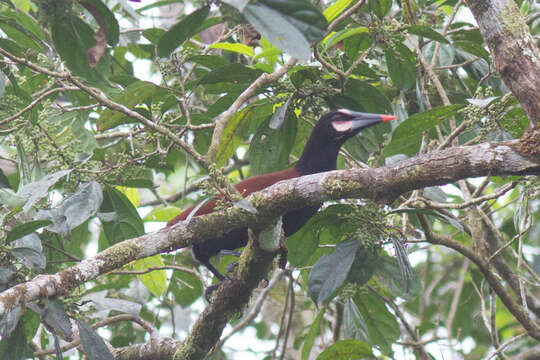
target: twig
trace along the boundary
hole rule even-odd
[[[277,80],[290,70],[298,61],[294,58],[290,58],[284,65],[272,73],[270,74],[264,73],[257,78],[247,89],[243,91],[229,108],[215,122],[215,127],[211,143],[205,158],[205,163],[212,162],[215,158],[221,138],[226,126],[232,117],[248,99],[255,95],[258,90],[264,85]]]
[[[91,326],[94,330],[98,328],[106,326],[113,323],[125,321],[130,321],[134,322],[138,324],[152,336],[157,334],[157,330],[150,324],[142,319],[129,314],[122,314],[97,322]],[[62,352],[64,352],[80,345],[80,338],[77,339],[61,347]],[[56,350],[52,349],[47,350],[43,350],[34,352],[34,356],[40,356],[54,354]]]
[[[79,91],[80,89],[76,87],[61,87],[55,88],[49,90],[45,92],[40,96],[34,100],[27,106],[15,114],[5,119],[0,121],[0,125],[6,124],[18,118],[27,112],[31,110],[47,97],[53,94],[61,92],[70,91]]]

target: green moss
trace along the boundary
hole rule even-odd
[[[331,179],[325,179],[322,185],[325,190],[332,196],[341,196],[345,194],[356,194],[364,189],[363,185],[353,181],[347,181],[329,178]]]
[[[499,13],[499,18],[502,24],[504,30],[509,33],[514,35],[521,34],[525,33],[527,30],[527,26],[522,17],[519,10],[514,2],[515,1],[507,1],[506,7]]]

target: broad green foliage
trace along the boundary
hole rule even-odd
[[[70,280],[100,275],[56,297],[44,292],[38,301],[15,303],[0,320],[0,359],[34,358],[35,347],[48,350],[58,359],[68,358],[59,345],[79,338],[87,359],[113,359],[105,340],[115,348],[142,343],[155,336],[184,340],[205,304],[203,289],[215,281],[184,248],[155,253],[153,244],[128,246],[123,242],[157,230],[187,207],[224,195],[225,183],[288,168],[299,160],[314,123],[325,113],[340,108],[399,116],[399,120],[377,125],[348,140],[338,158],[338,168],[388,166],[444,148],[521,138],[530,122],[497,73],[485,42],[464,2],[392,0],[230,0],[218,1],[2,0],[0,8],[0,292],[45,274],[56,274],[90,257],[86,272],[69,276],[61,286],[70,286]],[[430,339],[426,356],[478,360],[493,356],[495,349],[513,338],[514,342],[500,353],[513,359],[537,344],[523,335],[523,326],[499,300],[475,264],[436,239],[450,239],[481,255],[498,272],[493,275],[521,306],[522,290],[534,301],[540,266],[540,216],[538,179],[520,176],[489,177],[401,194],[390,204],[375,204],[369,199],[344,199],[325,203],[300,231],[284,240],[288,250],[287,274],[270,289],[254,291],[245,312],[266,296],[256,320],[242,322],[240,313],[232,317],[231,324],[249,328],[219,350],[227,358],[242,358],[236,343],[246,344],[257,358],[322,359],[420,358],[417,344]],[[536,43],[540,35],[539,6],[529,1],[516,1]],[[267,219],[276,226],[254,231],[263,250],[280,249],[279,220]],[[144,321],[146,327],[131,321],[109,323],[105,331],[91,329],[95,322],[126,313]],[[96,253],[106,250],[114,270],[93,275]],[[257,213],[257,199],[240,201],[232,196],[233,204],[251,214]],[[212,257],[212,263],[223,273],[235,257]],[[525,313],[540,317],[540,311],[531,300]],[[291,65],[282,76],[267,81],[277,69]],[[169,235],[166,229],[155,238],[162,242]],[[225,210],[232,203],[225,199],[217,207]],[[140,252],[151,256],[134,260]],[[480,230],[482,241],[472,238]],[[223,132],[214,140],[216,127]],[[420,170],[410,167],[411,177]],[[454,18],[455,5],[462,7]]]

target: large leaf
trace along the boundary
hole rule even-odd
[[[11,244],[12,248],[10,251],[11,254],[19,259],[20,262],[26,266],[36,270],[39,270],[44,268],[46,264],[46,259],[42,252],[43,251],[42,247],[41,240],[37,234],[33,233],[13,241]]]
[[[114,14],[109,9],[101,0],[83,0],[79,2],[91,12],[95,19],[98,24],[103,27],[106,35],[107,41],[109,45],[113,46],[117,44],[119,40],[119,26]]]
[[[373,359],[373,354],[369,345],[364,342],[357,340],[342,340],[335,343],[329,347],[324,350],[317,358],[317,360],[333,360],[337,359],[344,360],[369,359]]]
[[[422,113],[414,114],[397,126],[392,135],[392,141],[383,149],[383,156],[386,157],[402,153],[412,157],[419,149],[423,132],[432,128],[439,124],[443,118],[446,119],[456,114],[464,105],[450,105],[448,106],[443,106],[431,109]]]
[[[28,304],[28,307],[40,315],[44,323],[50,327],[55,330],[55,333],[62,334],[62,337],[71,341],[72,335],[71,323],[64,308],[63,302],[59,300],[52,300],[44,307],[35,303]]]
[[[151,99],[160,89],[150,82],[141,81],[137,81],[130,84],[121,92],[111,96],[114,101],[122,104],[129,108],[133,108],[136,104],[142,104],[150,101]],[[105,109],[101,114],[97,122],[99,130],[107,130],[128,122],[133,122],[135,119],[128,118],[122,113],[108,109]]]
[[[1,332],[2,336],[0,342],[0,358],[7,360],[22,360],[26,359],[27,347],[26,338],[24,332],[24,325],[21,320],[19,323],[15,323],[16,327],[12,333],[8,337],[8,333]]]
[[[250,57],[254,57],[254,52],[252,48],[251,47],[244,44],[238,43],[228,43],[224,42],[226,43],[215,43],[209,46],[209,48],[214,48],[234,52],[245,55]]]
[[[62,178],[71,172],[71,170],[62,170],[48,175],[42,178],[38,181],[30,183],[18,189],[17,195],[27,200],[23,207],[23,211],[28,212],[35,204],[38,201],[48,194],[49,187],[55,184]]]
[[[365,49],[370,46],[373,41],[373,39],[370,34],[369,28],[361,26],[357,27],[345,29],[334,34],[326,39],[325,40],[325,47],[328,48],[332,47],[335,44],[339,42],[354,36],[362,38],[362,48]]]
[[[37,220],[33,221],[30,221],[17,226],[7,233],[6,242],[7,243],[20,238],[32,233],[41,228],[51,224],[51,220]]]
[[[96,44],[94,37],[94,33],[90,26],[76,16],[72,15],[61,16],[53,17],[53,22],[51,32],[54,45],[58,53],[65,62],[68,68],[75,74],[86,78],[91,81],[98,82],[103,81],[107,72],[103,58],[99,62],[97,67],[92,68],[88,56],[88,50]]]
[[[390,313],[383,301],[376,295],[371,292],[366,291],[359,294],[354,297],[355,303],[368,328],[369,343],[379,348],[385,355],[392,355],[392,344],[399,338],[400,334],[399,325],[394,315]]]
[[[367,326],[355,303],[352,298],[348,298],[345,303],[343,315],[344,337],[346,339],[353,339],[363,341],[368,341],[369,339]]]
[[[114,244],[123,240],[139,236],[144,234],[144,225],[136,209],[125,195],[113,188],[107,187],[104,192],[104,199],[100,211],[100,218],[102,222],[105,235],[110,245]]]
[[[333,20],[334,19],[346,9],[353,1],[354,0],[338,0],[324,10],[323,14],[329,22]]]
[[[175,49],[185,41],[196,34],[200,26],[208,15],[210,10],[210,6],[205,6],[188,15],[179,22],[174,25],[160,38],[158,46],[158,55],[161,57],[168,57],[172,52]]]
[[[81,320],[76,320],[79,329],[79,333],[82,346],[89,360],[114,360],[114,358],[107,346],[103,340],[91,327]]]
[[[454,41],[453,44],[454,46],[467,52],[471,54],[481,58],[487,61],[489,61],[490,54],[489,53],[482,45],[471,41]]]
[[[387,255],[380,259],[379,265],[374,275],[374,277],[388,289],[394,296],[398,296],[406,300],[412,300],[421,293],[421,281],[413,270],[408,276],[404,276],[403,271],[400,267],[397,259]]]
[[[288,163],[288,158],[295,142],[297,121],[295,115],[288,115],[282,129],[276,130],[270,128],[271,119],[270,118],[262,123],[253,138],[248,153],[248,157],[250,161],[250,176],[264,174],[280,170],[286,167]]]
[[[308,333],[305,338],[304,343],[302,347],[302,351],[301,360],[308,360],[312,348],[320,332],[320,328],[324,313],[325,313],[326,307],[323,307],[319,312],[311,325]]]
[[[360,246],[360,242],[356,240],[349,240],[338,244],[331,254],[325,255],[318,260],[310,271],[308,282],[309,289],[308,294],[316,304],[325,303],[330,300],[332,296],[336,291],[344,282],[348,274],[357,252]]]
[[[167,281],[165,270],[154,270],[144,274],[137,275],[137,277],[154,296],[158,297],[158,298],[162,296],[166,289]],[[156,267],[160,267],[165,266],[160,254],[156,254],[156,255],[138,260],[134,265],[134,269],[138,271],[143,271],[150,268]]]
[[[216,156],[215,160],[218,167],[225,165],[235,152],[238,147],[247,136],[250,125],[252,122],[263,119],[269,116],[272,108],[269,104],[265,106],[252,106],[245,108],[234,115],[227,125],[222,135],[222,137]]]
[[[395,44],[395,46],[391,48],[387,48],[385,51],[385,55],[388,69],[390,76],[394,84],[401,90],[407,90],[414,86],[416,79],[416,59],[414,55],[405,45],[399,44]]]
[[[60,234],[64,236],[68,236],[72,230],[83,223],[91,217],[95,215],[99,209],[103,200],[103,195],[101,185],[94,181],[80,186],[75,193],[67,198],[58,206],[49,210],[40,210],[36,216],[37,219],[44,220],[44,219],[52,221],[53,224],[47,227],[47,230]]]
[[[423,25],[410,25],[405,28],[408,32],[413,34],[434,40],[443,43],[447,44],[449,43],[447,39],[442,35],[430,27]]]
[[[348,80],[346,88],[346,95],[354,99],[357,103],[361,105],[364,111],[374,113],[388,113],[392,112],[391,104],[388,98],[376,88],[368,83],[360,80],[350,79]]]
[[[255,28],[260,34],[270,40],[270,42],[280,49],[303,61],[308,61],[311,55],[310,42],[320,40],[325,34],[327,25],[325,17],[312,4],[305,0],[263,0],[256,3],[248,4],[244,9],[243,13],[246,18]]]

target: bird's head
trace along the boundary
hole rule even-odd
[[[386,122],[397,118],[396,116],[367,113],[354,111],[346,109],[339,109],[323,116],[317,123],[312,133],[317,137],[322,136],[328,140],[332,139],[337,143],[341,145],[348,139],[356,135],[363,129],[381,122]]]

